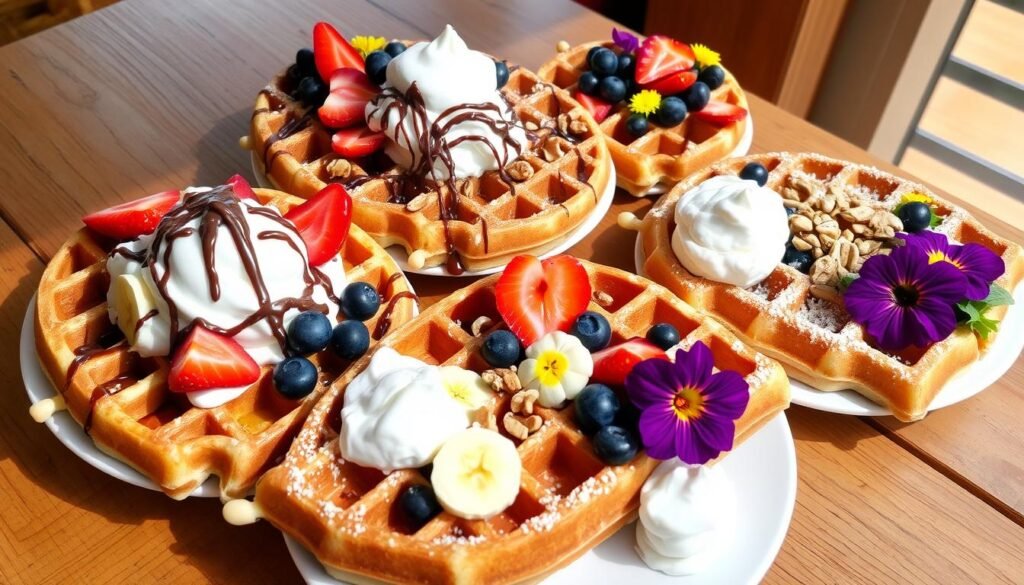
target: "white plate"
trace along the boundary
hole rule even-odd
[[[961,402],[981,392],[1005,374],[1018,358],[1024,348],[1024,282],[1016,288],[1014,295],[1015,304],[1010,306],[999,327],[999,332],[994,343],[986,350],[979,360],[949,379],[929,406],[928,412]],[[791,378],[791,402],[806,407],[832,413],[861,416],[890,416],[892,411],[851,390],[845,390],[828,392],[819,390],[803,382]],[[635,258],[637,273],[641,274],[645,258],[639,233],[635,245]]]
[[[157,491],[161,491],[157,485],[144,475],[124,462],[100,450],[92,440],[66,410],[57,412],[44,423],[57,438],[62,443],[77,456],[97,469],[115,478],[135,486]],[[57,392],[42,368],[37,356],[34,323],[36,299],[33,295],[24,318],[20,342],[20,365],[26,392],[32,405],[43,399],[55,396]],[[188,497],[221,497],[219,480],[216,476],[212,476]],[[414,292],[411,283],[405,280],[410,291]],[[413,313],[418,313],[418,306]]]
[[[748,112],[747,124],[738,146],[725,158],[732,158],[744,156],[748,153],[752,145],[753,133],[753,122],[752,115]],[[643,193],[638,196],[643,197],[653,195],[660,195],[666,193],[674,185],[668,185],[662,182],[659,182]]]
[[[614,199],[616,184],[616,174],[613,166],[609,176],[608,184],[593,212],[564,240],[552,249],[542,254],[540,258],[546,258],[563,253],[580,241],[595,229],[610,208]],[[504,270],[504,265],[476,271],[466,271],[458,275],[450,274],[443,265],[413,269],[408,264],[408,255],[404,247],[396,245],[387,248],[388,252],[404,272],[435,276],[458,277],[469,277],[493,274]],[[260,169],[255,153],[250,154],[252,169],[258,185],[265,188],[275,188],[267,177]]]
[[[789,526],[795,502],[797,484],[795,448],[785,413],[780,414],[717,465],[737,488],[737,518],[744,519],[728,548],[709,569],[700,574],[684,577],[671,577],[649,569],[635,552],[635,529],[633,522],[568,566],[544,580],[545,585],[572,585],[582,583],[632,583],[647,585],[670,584],[677,585],[728,584],[737,585],[758,583],[769,569],[781,546]],[[329,575],[315,557],[295,541],[285,536],[287,547],[302,577],[311,585],[337,585],[341,583]]]

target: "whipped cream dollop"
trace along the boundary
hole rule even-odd
[[[775,192],[752,181],[729,175],[720,175],[707,180],[684,194],[678,201],[675,208],[675,229],[671,238],[671,246],[680,263],[693,274],[712,280],[743,287],[750,287],[764,280],[781,261],[790,236],[787,215],[780,196]]]
[[[368,104],[365,111],[368,126],[371,130],[384,132],[389,139],[385,152],[399,165],[437,181],[449,180],[452,168],[456,178],[477,177],[488,171],[497,169],[516,159],[528,143],[527,136],[510,107],[497,89],[494,60],[484,54],[470,49],[449,24],[436,39],[411,46],[388,64],[382,94]]]
[[[201,225],[208,213],[202,213],[181,226],[177,236],[155,244],[155,234],[119,245],[107,259],[107,270],[112,282],[107,294],[109,317],[133,340],[131,348],[142,356],[167,356],[172,348],[170,303],[177,309],[177,330],[183,330],[197,319],[225,330],[241,328],[233,337],[258,364],[276,364],[284,359],[284,352],[267,316],[257,319],[250,325],[243,327],[244,322],[260,311],[261,304],[237,243],[225,222],[219,223],[212,247],[212,273],[205,256]],[[326,308],[329,317],[335,322],[340,308],[330,298],[343,290],[346,281],[340,257],[314,268],[309,267],[305,243],[292,224],[282,218],[277,208],[242,199],[240,216],[254,251],[253,264],[257,266],[269,299],[275,305],[307,297],[318,306]],[[204,408],[217,406],[237,397],[245,387],[192,392],[187,395],[194,405]],[[152,306],[156,313],[132,323],[123,322],[118,309],[122,304],[121,294],[134,294],[136,306]],[[293,308],[283,311],[281,324],[284,329],[302,309]],[[212,298],[210,282],[211,273],[215,275],[219,289],[219,299]],[[191,188],[183,192],[183,201],[191,194],[206,193],[210,188]],[[122,276],[133,283],[131,287],[119,286]],[[156,280],[167,278],[162,291]],[[321,278],[313,278],[313,269],[321,273]]]
[[[676,459],[661,462],[642,487],[639,517],[636,527],[637,551],[646,564],[651,568],[670,575],[686,575],[700,572],[713,563],[733,538],[736,527],[736,503],[733,485],[717,467],[701,466],[689,466]]]
[[[338,441],[342,457],[357,464],[378,469],[388,473],[397,469],[422,467],[430,462],[447,439],[470,426],[463,405],[450,396],[443,385],[440,368],[398,353],[393,349],[385,346],[376,351],[365,370],[356,376],[346,388],[341,416],[342,422]]]

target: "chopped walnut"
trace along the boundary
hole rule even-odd
[[[511,412],[507,412],[503,418],[503,424],[507,432],[514,437],[520,440],[524,440],[540,429],[543,424],[543,419],[537,415],[532,415],[524,417],[515,414]]]
[[[405,207],[406,211],[412,213],[418,212],[425,208],[429,203],[431,195],[429,194],[421,194],[408,202]]]
[[[540,126],[536,123],[532,121],[527,121],[524,125],[525,129],[529,131],[534,132],[540,129]]]
[[[553,162],[559,159],[566,153],[572,149],[572,145],[566,139],[559,136],[549,136],[545,141],[541,149],[544,159],[548,162]]]
[[[508,368],[498,368],[484,371],[481,375],[482,380],[491,387],[492,390],[499,393],[503,392],[514,393],[521,390],[522,386],[517,374],[515,365]]]
[[[593,291],[592,297],[595,303],[602,307],[609,307],[613,302],[613,297],[609,294],[603,291]]]
[[[344,179],[349,177],[352,172],[352,166],[351,162],[345,159],[336,159],[326,164],[326,169],[330,177],[336,179]]]
[[[534,406],[535,402],[539,399],[539,391],[534,389],[528,389],[516,392],[512,397],[510,407],[513,413],[520,414],[533,414]]]
[[[473,336],[479,336],[483,330],[490,326],[494,322],[489,317],[485,316],[481,316],[474,320],[471,326],[471,332]]]
[[[521,182],[530,179],[534,173],[533,167],[526,160],[519,160],[510,164],[505,168],[506,172],[514,181]]]

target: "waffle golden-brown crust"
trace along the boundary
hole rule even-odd
[[[123,345],[82,362],[68,385],[67,378],[77,349],[117,329],[109,322],[106,297],[109,278],[106,272],[107,255],[116,242],[104,241],[82,228],[59,249],[44,272],[38,289],[35,325],[38,355],[50,380],[62,393],[72,417],[81,425],[91,422],[90,434],[97,446],[143,473],[174,499],[187,497],[213,473],[220,477],[222,495],[239,497],[247,493],[261,473],[284,454],[325,385],[301,401],[285,399],[274,387],[271,368],[263,368],[260,379],[238,398],[214,409],[193,408],[184,395],[167,391],[167,358],[143,358]],[[392,275],[402,274],[391,258],[366,234],[353,225],[341,254],[348,280],[369,282],[382,290]],[[260,200],[285,212],[302,200],[278,191],[255,189]],[[391,315],[392,329],[408,321],[415,313],[415,299],[404,296],[397,300]],[[337,374],[348,365],[327,355],[312,358],[328,376]],[[392,282],[390,297],[409,290],[404,277]],[[98,388],[112,379],[120,382],[107,396]],[[386,308],[367,323],[371,333]]]
[[[353,221],[383,246],[400,245],[410,254],[421,249],[426,255],[425,266],[443,265],[448,258],[448,240],[466,270],[478,270],[506,264],[511,258],[522,253],[542,254],[561,242],[590,215],[602,198],[613,196],[608,188],[613,166],[603,136],[592,116],[564,91],[542,82],[530,71],[517,66],[501,92],[527,130],[537,136],[522,157],[534,170],[531,177],[510,187],[494,172],[458,181],[454,218],[447,221],[449,234],[445,236],[445,223],[440,218],[440,200],[452,201],[446,186],[419,196],[425,198],[423,208],[394,199],[384,179],[354,182],[359,176],[393,174],[401,171],[383,157],[372,158],[370,162],[343,159],[331,150],[331,132],[312,115],[305,127],[278,141],[275,135],[288,120],[302,119],[303,107],[282,90],[287,83],[281,74],[257,97],[250,126],[250,145],[263,172],[276,187],[300,197],[310,197],[332,181],[344,183],[355,203]],[[558,126],[559,115],[572,116],[585,125],[585,131],[577,134],[563,133],[577,142],[571,149],[549,162],[543,154],[544,142]],[[340,160],[348,170],[346,176],[332,176],[331,168],[337,169]]]
[[[962,209],[942,199],[923,186],[873,168],[811,154],[774,153],[727,160],[692,175],[659,200],[645,218],[640,232],[645,258],[644,274],[677,294],[683,300],[728,324],[744,341],[782,362],[792,376],[824,391],[852,389],[889,408],[899,420],[912,421],[923,417],[935,396],[949,378],[978,359],[984,344],[962,326],[950,337],[926,349],[912,348],[893,355],[879,350],[865,341],[862,327],[850,320],[841,306],[810,296],[810,277],[782,263],[761,285],[748,289],[714,282],[692,275],[681,266],[671,248],[675,204],[683,194],[706,179],[719,174],[736,174],[750,161],[760,162],[770,171],[767,186],[779,192],[792,178],[810,181],[818,190],[843,189],[849,198],[867,201],[870,206],[891,209],[909,192],[923,193],[935,199],[936,213],[945,219],[936,229],[956,241],[978,243],[1000,255],[1006,264],[1006,273],[996,282],[1011,291],[1024,276],[1024,253],[1019,245],[994,235]],[[989,315],[1001,318],[1007,307],[992,309]]]
[[[408,525],[397,503],[399,493],[410,484],[428,482],[419,470],[400,470],[388,475],[341,460],[336,442],[345,387],[368,361],[368,355],[334,383],[314,409],[282,465],[271,469],[257,485],[256,504],[262,516],[309,548],[329,570],[336,569],[387,582],[444,583],[515,583],[534,580],[572,561],[604,539],[632,517],[639,504],[639,489],[657,463],[642,453],[626,466],[607,466],[595,456],[589,439],[576,428],[572,405],[560,410],[535,407],[545,422],[539,431],[520,442],[498,425],[499,431],[516,443],[523,465],[520,493],[511,508],[488,520],[465,521],[443,512],[418,530]],[[583,262],[594,290],[610,295],[612,302],[602,307],[592,301],[588,309],[604,314],[611,324],[613,343],[644,334],[654,322],[670,322],[678,328],[687,347],[699,339],[709,345],[718,368],[738,370],[751,386],[751,402],[737,425],[737,445],[789,405],[789,384],[781,365],[743,346],[725,327],[707,318],[663,288],[637,276],[616,269]],[[488,368],[478,351],[489,330],[504,326],[495,306],[494,275],[453,293],[381,342],[403,354],[437,364],[456,365],[480,372]],[[510,396],[502,394],[490,410],[499,422],[509,410]],[[491,318],[492,326],[475,337],[468,331],[479,316]]]
[[[651,123],[650,129],[643,137],[635,138],[624,128],[630,113],[626,104],[621,104],[599,125],[606,136],[609,150],[617,172],[617,185],[634,195],[643,195],[659,183],[670,187],[691,173],[729,156],[739,146],[750,118],[722,127],[718,127],[691,115],[678,125],[666,129]],[[612,42],[592,42],[575,46],[564,52],[558,53],[537,71],[541,79],[570,91],[576,88],[577,79],[586,69],[586,55],[593,46],[615,47]],[[711,100],[727,102],[749,110],[745,94],[731,73],[727,71],[724,83],[711,93]]]

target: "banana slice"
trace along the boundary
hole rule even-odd
[[[476,372],[455,366],[445,366],[440,368],[442,383],[447,393],[465,409],[468,417],[472,417],[477,410],[486,405],[494,398],[494,394],[488,386]]]
[[[478,427],[473,427],[454,435],[444,443],[434,460],[431,480],[436,497],[443,507],[452,514],[467,519],[486,519],[500,513],[514,502],[519,491],[521,471],[521,462],[513,442],[496,432]]]
[[[138,275],[129,273],[118,276],[112,284],[114,304],[117,317],[117,324],[124,334],[129,343],[134,344],[136,340],[137,326],[139,320],[157,309],[156,303],[148,286]]]

